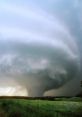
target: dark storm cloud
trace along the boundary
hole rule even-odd
[[[27,3],[28,8],[24,6],[20,3],[21,4],[17,6],[16,1],[13,6],[12,3],[1,2],[1,6],[0,9],[2,10],[2,14],[0,11],[1,18],[0,22],[1,26],[0,28],[0,32],[2,36],[0,39],[0,80],[4,82],[6,77],[10,79],[8,80],[13,79],[17,83],[19,84],[15,84],[15,86],[20,85],[26,88],[30,96],[42,96],[45,91],[52,89],[56,89],[63,86],[64,85],[74,78],[77,78],[80,68],[80,55],[78,45],[76,40],[74,34],[72,35],[69,30],[69,27],[63,23],[63,20],[61,20],[54,15],[51,14],[54,14],[47,11],[51,8],[45,9],[41,7],[43,6],[38,7],[36,3],[32,4],[29,6]],[[11,87],[13,84],[11,81],[10,83]],[[13,20],[12,16],[13,14],[14,18]],[[49,4],[50,0],[49,2],[48,0],[48,6]],[[3,19],[6,18],[6,20]],[[45,5],[47,8],[46,4]]]

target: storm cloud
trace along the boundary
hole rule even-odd
[[[22,3],[22,1],[17,3],[16,1],[12,2],[10,0],[7,2],[3,0],[0,5],[0,82],[1,80],[0,86],[15,87],[20,86],[26,89],[27,89],[28,95],[31,96],[41,96],[47,91],[51,89],[56,89],[61,87],[67,83],[74,78],[77,78],[80,71],[80,54],[76,38],[70,31],[66,24],[66,23],[59,19],[59,17],[49,11],[50,7],[48,8],[45,3],[46,8],[42,7],[43,6],[38,6],[39,4],[36,0],[35,2],[31,1],[25,1],[26,4]],[[48,2],[48,6],[49,2],[48,0]]]

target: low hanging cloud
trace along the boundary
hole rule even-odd
[[[36,5],[30,4],[30,8],[28,4],[26,5],[29,7],[23,7],[25,6],[15,4],[16,2],[12,5],[12,3],[1,2],[0,7],[1,5],[0,9],[3,11],[0,11],[0,16],[2,16],[0,20],[0,26],[1,24],[0,31],[1,36],[0,39],[0,79],[3,85],[8,86],[8,85],[16,87],[18,85],[26,88],[29,96],[42,96],[45,91],[52,89],[56,89],[63,86],[66,83],[74,78],[76,78],[79,72],[80,68],[80,58],[77,44],[74,37],[70,33],[68,29],[57,17],[52,15],[45,10],[40,8]],[[6,78],[10,82],[8,83],[4,83]],[[14,83],[9,79],[13,79],[15,81]]]

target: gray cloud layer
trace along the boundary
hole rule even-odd
[[[52,13],[47,14],[48,10],[49,9],[42,10],[41,12],[40,8],[38,13],[37,12],[37,8],[33,11],[31,11],[31,15],[27,14],[27,17],[25,13],[23,14],[25,22],[26,20],[28,15],[28,19],[32,19],[30,20],[32,21],[29,20],[26,22],[26,26],[28,24],[29,26],[29,22],[33,24],[33,26],[25,27],[25,31],[19,28],[19,26],[13,28],[12,24],[10,27],[2,25],[2,28],[1,33],[2,37],[0,37],[0,79],[3,85],[7,86],[9,85],[13,86],[13,85],[17,86],[18,84],[22,86],[26,88],[29,94],[29,96],[42,96],[45,91],[52,89],[56,89],[63,86],[64,85],[74,78],[78,78],[78,76],[80,69],[80,55],[78,43],[76,35],[74,35],[74,31],[70,33],[69,29],[71,30],[72,28],[67,26],[68,22],[67,21],[67,25],[65,21],[66,20],[61,17],[61,21],[59,21],[59,18],[54,15],[52,18]],[[5,83],[4,83],[6,78],[11,82],[7,84]],[[17,84],[13,84],[13,82],[9,79],[13,79]],[[18,12],[16,13],[20,15],[20,11],[16,11]],[[12,8],[11,10],[14,14],[16,9],[13,12]],[[45,16],[45,13],[48,18],[48,20]],[[11,25],[14,21],[11,20]],[[11,8],[9,6],[8,10]],[[30,31],[29,32],[29,27],[30,27]],[[60,14],[60,11],[56,11],[59,12]],[[40,11],[41,14],[39,14]],[[38,24],[38,25],[35,24],[39,23]],[[38,28],[35,27],[38,26]],[[17,29],[17,30],[14,29],[18,28]],[[37,23],[35,22],[38,21]]]

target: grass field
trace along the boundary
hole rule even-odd
[[[0,117],[82,117],[82,101],[79,99],[74,99],[74,101],[72,97],[72,99],[66,99],[65,102],[63,97],[62,101],[60,98],[60,101],[58,97],[58,99],[56,98],[57,101],[40,100],[36,99],[38,100],[19,99],[0,99]]]

